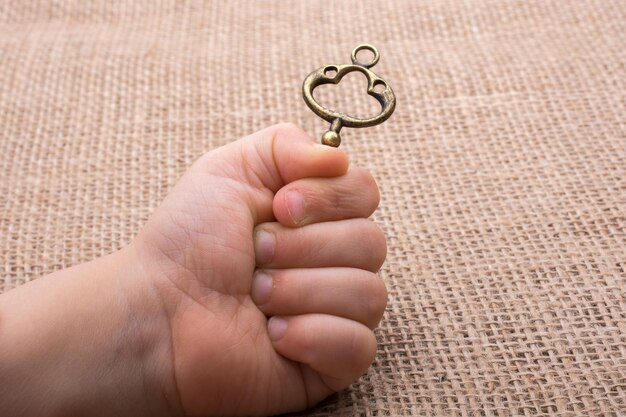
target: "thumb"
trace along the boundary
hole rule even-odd
[[[310,177],[333,177],[343,175],[347,172],[349,162],[346,153],[337,148],[315,143],[311,137],[300,128],[290,123],[282,123],[261,130],[219,149],[220,153],[224,151],[225,161],[236,165],[230,167],[232,176],[238,176],[239,180],[254,186],[270,189],[274,193],[286,184],[299,179]],[[233,159],[233,152],[239,157]]]

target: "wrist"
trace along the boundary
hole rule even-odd
[[[7,415],[82,415],[160,415],[167,411],[174,390],[162,384],[168,372],[168,331],[167,322],[145,276],[135,260],[132,247],[128,247],[103,258],[46,276],[0,296],[0,399],[0,410],[8,410]]]

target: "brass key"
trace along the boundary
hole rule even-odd
[[[380,56],[378,51],[374,46],[367,44],[361,44],[354,49],[351,56],[352,64],[336,65],[326,65],[310,73],[303,82],[303,98],[310,109],[320,117],[331,123],[330,129],[322,135],[322,143],[329,146],[338,147],[341,142],[340,131],[342,127],[359,128],[373,126],[381,123],[388,119],[395,109],[396,99],[391,87],[385,81],[370,70],[379,60]],[[367,94],[375,98],[382,106],[382,112],[375,117],[364,119],[357,118],[323,107],[314,100],[313,91],[316,87],[325,84],[338,84],[345,75],[354,71],[359,71],[366,76],[368,83]],[[362,63],[357,60],[357,53],[362,50],[369,50],[375,55],[370,63]]]

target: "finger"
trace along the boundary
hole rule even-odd
[[[384,234],[371,220],[360,218],[331,222],[317,223],[297,228],[291,228],[283,226],[276,222],[260,224],[255,230],[254,244],[256,260],[256,265],[260,267],[281,269],[290,268],[345,267],[364,269],[374,272],[378,271],[384,261],[386,254],[386,244]]]
[[[365,326],[357,322],[336,316],[320,314],[307,314],[295,316],[273,316],[268,323],[268,333],[277,352],[289,359],[309,366],[318,373],[325,384],[333,390],[339,390],[348,386],[365,372],[374,359],[376,351],[376,340],[372,331]]]
[[[378,325],[387,303],[387,293],[383,280],[372,272],[353,268],[314,268],[304,269],[259,270],[255,273],[251,293],[252,299],[267,316],[279,315],[284,316],[317,313],[339,316],[359,322],[373,329]]]
[[[370,216],[378,206],[380,199],[379,191],[374,179],[366,169],[351,166],[345,175],[332,178],[306,178],[292,182],[279,190],[276,194],[273,201],[273,209],[276,219],[285,226],[300,226],[320,222]]]
[[[257,188],[267,188],[274,192],[278,191],[283,185],[299,179],[310,177],[331,177],[346,174],[349,165],[347,156],[342,150],[314,142],[310,136],[295,125],[287,123],[282,123],[262,130],[208,153],[197,162],[204,172],[219,174]]]

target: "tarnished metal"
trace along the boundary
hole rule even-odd
[[[330,146],[339,147],[341,140],[339,132],[343,127],[359,128],[373,126],[381,123],[388,119],[394,111],[396,103],[395,95],[387,82],[370,70],[379,60],[380,56],[378,51],[374,46],[367,44],[361,44],[352,51],[352,64],[336,65],[326,65],[310,73],[303,82],[303,98],[310,109],[321,118],[331,123],[330,129],[322,135],[322,143]],[[338,84],[345,75],[353,71],[358,71],[364,74],[368,80],[367,94],[375,98],[382,106],[381,113],[371,118],[361,119],[326,108],[317,103],[313,96],[313,90],[317,87],[324,84]],[[358,62],[357,55],[360,50],[369,50],[375,55],[369,63]]]

